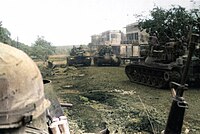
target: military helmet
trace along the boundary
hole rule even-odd
[[[40,72],[37,66],[29,56],[28,56],[22,51],[8,45],[0,43],[0,107],[1,105],[0,112],[0,128],[16,128],[21,126],[40,116],[41,114],[45,112],[46,108],[50,105],[49,101],[45,99],[44,95],[44,91],[43,80]]]

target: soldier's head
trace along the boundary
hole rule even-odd
[[[36,64],[22,51],[8,45],[0,43],[0,103],[1,107],[0,110],[0,132],[6,129],[15,129],[24,126],[28,123],[37,118],[45,112],[46,108],[50,105],[49,101],[45,99],[44,94],[44,90],[42,77],[40,72]]]

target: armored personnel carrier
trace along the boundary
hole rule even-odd
[[[125,67],[125,72],[131,82],[137,83],[149,86],[160,88],[165,88],[169,87],[169,83],[172,81],[176,82],[180,82],[183,73],[183,69],[184,69],[187,56],[187,50],[185,45],[185,48],[182,42],[174,40],[170,40],[170,41],[164,44],[158,44],[150,46],[147,58],[142,62],[134,62],[130,64]],[[200,63],[199,50],[196,50],[192,58],[188,75],[187,79],[187,83],[190,85],[196,85],[199,81],[200,83]]]
[[[99,50],[98,54],[97,54],[93,57],[94,61],[94,65],[99,66],[119,66],[121,62],[121,58],[115,54],[113,53],[112,48],[111,46],[104,46]]]
[[[83,66],[90,66],[91,64],[91,58],[87,52],[81,47],[83,46],[81,46],[77,48],[75,47],[74,47],[71,49],[70,56],[67,57],[67,65],[70,66],[80,66],[78,65]]]

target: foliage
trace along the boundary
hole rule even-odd
[[[2,23],[0,20],[0,42],[7,43],[5,44],[10,44],[11,42],[11,40],[10,36],[11,34],[6,28],[2,27]]]
[[[160,42],[165,42],[169,40],[170,38],[179,39],[184,37],[186,40],[187,38],[190,27],[198,17],[194,14],[198,14],[199,13],[199,9],[188,11],[184,8],[180,6],[177,7],[173,6],[168,10],[162,8],[156,7],[149,13],[151,13],[151,17],[150,19],[140,18],[139,21],[139,26],[141,29],[145,29],[151,34],[156,32]]]
[[[31,54],[31,48],[28,46],[20,42],[13,40],[12,40],[10,36],[11,36],[11,34],[7,28],[2,27],[2,23],[0,20],[0,42],[10,45],[19,49],[23,51],[29,55]]]
[[[23,43],[13,40],[11,40],[11,46],[15,47],[23,51],[30,56],[32,52],[32,50],[30,46],[26,45]]]
[[[29,46],[24,44],[24,43],[19,42],[11,39],[11,34],[6,28],[2,27],[2,23],[0,20],[0,42],[10,45],[19,49],[23,51],[30,56],[36,57],[44,61],[47,60],[48,55],[50,55],[54,53],[55,53],[55,47],[51,46],[51,43],[45,40],[44,37],[38,37],[34,44],[33,43],[32,47]]]
[[[46,61],[48,59],[48,55],[54,54],[55,52],[55,47],[52,46],[51,43],[45,40],[44,37],[39,37],[38,35],[38,37],[34,44],[32,44],[32,56],[35,56],[40,59],[44,61]]]

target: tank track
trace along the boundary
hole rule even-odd
[[[136,64],[130,64],[125,67],[125,72],[131,82],[137,83],[148,86],[158,88],[168,88],[169,86],[170,81],[174,81],[176,82],[180,81],[181,75],[179,72],[171,69],[165,68],[160,68],[152,67],[144,65]]]

